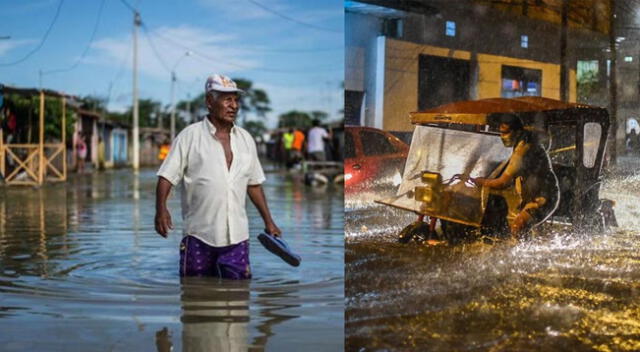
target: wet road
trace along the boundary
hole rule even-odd
[[[554,232],[527,242],[489,245],[478,243],[448,247],[431,247],[414,243],[406,245],[396,244],[396,234],[406,225],[415,220],[415,215],[371,203],[375,195],[346,196],[345,223],[346,297],[345,330],[347,351],[404,351],[408,350],[443,351],[640,351],[640,198],[640,175],[607,181],[601,197],[617,200],[616,213],[621,227],[609,233],[588,235]]]
[[[143,170],[137,178],[126,169],[93,175],[74,176],[65,184],[49,185],[40,189],[26,188],[0,188],[0,344],[2,351],[103,351],[122,350],[137,351],[168,350],[208,351],[285,350],[302,345],[306,351],[342,350],[344,339],[343,195],[340,189],[311,190],[289,176],[273,173],[268,175],[265,191],[274,217],[290,245],[301,254],[303,261],[300,267],[292,268],[262,248],[255,237],[263,225],[253,205],[248,206],[251,223],[251,258],[254,279],[239,282],[213,279],[192,279],[181,282],[178,273],[178,247],[181,227],[179,197],[174,194],[169,203],[176,230],[165,240],[154,233],[153,224],[156,178],[153,170]]]

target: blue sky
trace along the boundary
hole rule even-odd
[[[80,96],[89,95],[108,97],[110,110],[122,111],[131,105],[132,79],[132,11],[126,3],[139,10],[143,23],[138,33],[139,96],[170,104],[170,71],[174,66],[177,78],[176,101],[195,96],[201,92],[207,76],[216,73],[252,80],[255,86],[266,90],[270,97],[273,111],[268,116],[267,124],[273,128],[280,113],[295,109],[304,111],[319,110],[328,112],[332,118],[337,119],[343,103],[342,83],[344,75],[343,3],[339,0],[307,1],[285,0],[180,0],[63,0],[58,17],[42,47],[23,61],[15,64],[40,45],[57,11],[61,0],[0,0],[0,37],[11,36],[0,40],[0,83],[21,87],[39,87],[41,69],[42,87]],[[79,64],[74,69],[64,72],[49,72],[70,69],[79,60]]]

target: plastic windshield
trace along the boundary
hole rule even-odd
[[[478,133],[427,126],[416,126],[412,139],[410,150],[405,166],[403,178],[395,197],[381,200],[378,202],[411,211],[470,225],[479,226],[482,219],[485,198],[483,197],[479,188],[467,185],[463,182],[455,182],[444,189],[447,194],[445,198],[446,206],[437,214],[424,211],[423,202],[415,200],[413,192],[416,186],[423,185],[420,176],[423,171],[427,171],[440,173],[445,182],[457,174],[464,174],[473,177],[488,177],[504,161],[508,159],[511,153],[511,148],[504,147],[498,136]]]

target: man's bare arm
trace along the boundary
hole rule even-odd
[[[523,173],[523,160],[525,153],[527,153],[530,148],[530,144],[519,144],[515,149],[506,168],[500,177],[494,179],[482,178],[477,178],[473,180],[476,184],[493,189],[503,189],[509,187],[513,182],[515,175]]]
[[[263,189],[261,185],[249,185],[247,188],[247,192],[253,204],[255,205],[264,221],[266,231],[272,235],[281,236],[281,231],[275,224],[271,216],[264,193]]]
[[[503,189],[509,186],[513,180],[515,178],[506,172],[502,172],[504,173],[499,177],[494,179],[482,178],[478,178],[472,179],[476,184],[487,187],[493,189]]]
[[[156,232],[160,235],[166,238],[169,230],[173,228],[171,217],[166,204],[172,185],[168,180],[160,176],[158,180],[156,191],[156,204],[155,227]]]

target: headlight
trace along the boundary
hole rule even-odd
[[[426,171],[423,171],[421,175],[421,180],[422,182],[431,186],[436,186],[436,187],[442,184],[442,176],[438,173]]]
[[[433,198],[433,190],[431,187],[427,186],[419,186],[415,187],[415,200],[424,202],[428,203],[432,202]]]
[[[421,175],[421,181],[425,184],[420,186],[416,186],[414,190],[414,199],[417,201],[424,202],[423,207],[426,211],[438,213],[441,207],[441,202],[443,190],[442,177],[439,173],[424,171]]]

